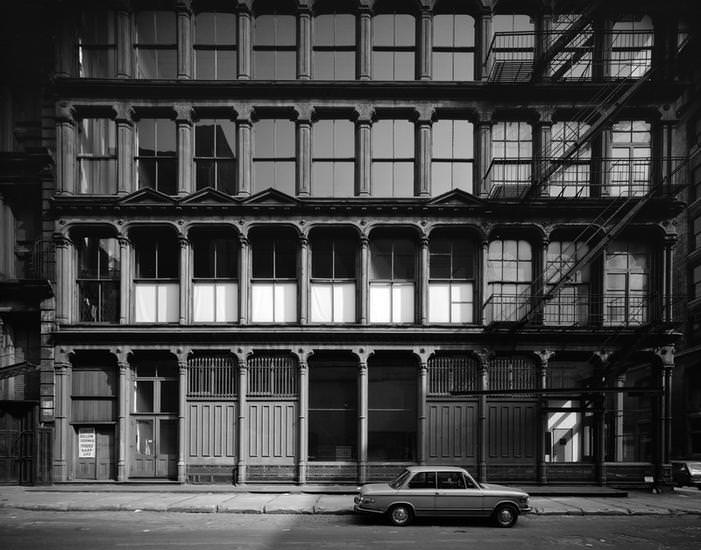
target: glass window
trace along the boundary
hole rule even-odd
[[[414,128],[411,122],[404,120],[379,120],[374,123],[372,127],[372,195],[380,197],[409,197],[414,195]]]
[[[439,120],[433,124],[432,133],[432,166],[431,190],[434,197],[454,189],[461,189],[469,193],[473,192],[474,133],[472,123],[464,120]]]
[[[79,76],[85,78],[114,78],[116,74],[116,50],[115,17],[113,11],[97,11],[81,10],[78,31],[78,48]]]
[[[325,13],[314,16],[313,73],[314,79],[325,80],[351,80],[355,79],[356,31],[355,15],[342,13]]]
[[[255,79],[270,80],[281,80],[296,79],[296,35],[296,16],[279,13],[259,14],[254,19],[253,38],[253,70]]]
[[[570,39],[555,52],[550,64],[550,77],[553,81],[572,80],[591,80],[592,74],[594,43],[594,34],[591,22],[580,31],[574,39]],[[554,14],[552,18],[552,32],[548,34],[550,45],[555,44],[571,26],[575,22],[580,18],[582,14],[569,13],[567,14]]]
[[[219,12],[200,12],[195,14],[194,19],[195,78],[211,80],[231,80],[236,79],[236,69],[237,65],[236,56],[237,38],[236,17],[235,13]]]
[[[78,192],[82,194],[114,194],[117,190],[117,159],[116,128],[114,120],[98,118],[83,118],[77,126],[78,152],[77,156],[79,177]]]
[[[295,322],[297,318],[297,242],[294,236],[277,233],[261,232],[252,238],[251,246],[252,256],[252,282],[251,297],[252,321],[257,322]]]
[[[372,77],[376,80],[415,80],[415,18],[412,14],[400,13],[378,13],[373,18],[373,28]]]
[[[76,242],[78,254],[78,275],[77,279],[79,307],[79,321],[84,322],[118,323],[120,306],[120,255],[119,244],[116,238],[93,236],[79,237]]]
[[[450,81],[467,81],[474,80],[475,24],[473,17],[463,14],[434,14],[433,19],[433,76],[433,80]]]
[[[608,183],[604,193],[610,196],[643,196],[649,188],[651,157],[651,126],[649,122],[637,120],[628,120],[614,123],[611,132],[611,154],[607,176]]]
[[[550,196],[563,197],[589,197],[590,164],[591,160],[591,144],[584,145],[571,155],[568,154],[589,129],[589,125],[580,121],[559,121],[553,124],[551,132],[551,140],[549,156],[556,167],[555,171],[551,175],[548,182],[548,192]],[[559,160],[566,156],[567,160]]]
[[[314,236],[312,243],[311,322],[328,323],[351,322],[356,321],[356,243],[354,239],[347,237]]]
[[[370,359],[368,371],[368,459],[372,461],[414,460],[416,452],[417,409],[417,383],[416,366],[409,361],[405,364],[399,365],[394,361],[388,364],[380,361]]]
[[[474,271],[475,251],[472,242],[456,237],[445,236],[431,238],[429,244],[429,306],[428,317],[430,323],[468,323],[473,321],[474,307]]]
[[[169,195],[177,194],[176,126],[174,120],[149,118],[138,120],[137,125],[137,154],[136,159],[139,188],[152,188]]]
[[[168,11],[140,11],[135,14],[135,32],[136,72],[137,78],[150,79],[173,79],[177,77],[177,68],[176,17],[175,13]]]
[[[491,186],[490,192],[493,196],[518,197],[531,185],[532,143],[532,128],[527,122],[501,121],[495,123],[492,129],[492,162],[488,172]]]
[[[236,194],[235,183],[236,166],[235,162],[236,140],[236,126],[233,121],[221,119],[199,119],[195,125],[195,153],[194,157],[196,178],[196,186],[198,190],[206,187],[210,187],[228,194]]]
[[[193,256],[193,322],[235,322],[238,314],[238,244],[233,235],[223,231],[209,230],[194,230],[191,236]]]
[[[647,247],[640,243],[616,240],[607,247],[605,252],[604,321],[606,325],[638,325],[646,323],[648,319],[650,253]]]
[[[309,461],[349,461],[357,459],[357,399],[358,391],[357,387],[358,369],[356,365],[336,361],[328,362],[309,360]]]
[[[350,197],[355,195],[355,128],[353,122],[346,120],[319,120],[314,123],[312,135],[312,171],[311,192],[312,196],[323,197]]]
[[[179,310],[179,275],[180,253],[178,244],[173,236],[155,231],[149,232],[141,232],[134,236],[134,244],[136,265],[135,272],[135,290],[134,294],[135,304],[135,322],[178,322]]]
[[[654,37],[652,20],[649,16],[637,15],[627,15],[619,18],[613,25],[613,33],[611,41],[611,57],[609,70],[611,78],[639,78],[645,75],[651,66]]]
[[[401,237],[393,238],[392,237],[374,238],[370,245],[370,322],[377,323],[414,323],[414,317],[416,254],[416,247],[413,240]]]
[[[254,122],[253,181],[253,189],[254,193],[270,188],[276,189],[291,196],[295,195],[296,166],[295,159],[295,126],[293,121],[278,119],[264,119]]]
[[[506,240],[498,239],[490,242],[488,252],[488,292],[491,308],[492,320],[499,321],[518,321],[527,313],[530,301],[532,274],[532,254],[531,245],[525,240]]]
[[[568,277],[568,281],[556,291],[555,295],[546,301],[544,312],[544,324],[555,325],[564,325],[587,324],[589,315],[590,268],[588,264],[580,266],[576,271],[571,271],[575,266],[588,252],[589,248],[585,242],[563,241],[554,240],[548,244],[546,256],[545,277],[545,288],[546,292],[559,282],[564,277]]]

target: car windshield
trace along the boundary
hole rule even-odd
[[[408,470],[404,470],[393,480],[388,485],[393,489],[398,489],[406,480],[409,477],[410,473]]]

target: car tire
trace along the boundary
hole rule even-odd
[[[405,526],[411,523],[413,519],[413,511],[410,506],[403,504],[398,504],[391,507],[388,512],[388,517],[391,523],[396,526]]]
[[[518,510],[513,505],[507,504],[501,504],[494,510],[493,517],[494,521],[497,526],[503,528],[509,528],[516,524],[518,517]]]

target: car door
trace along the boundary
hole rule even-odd
[[[418,515],[429,515],[434,513],[434,500],[436,489],[436,472],[427,471],[417,472],[407,483],[404,489],[400,490],[400,498],[405,500],[411,504]]]
[[[466,477],[462,472],[456,471],[439,471],[437,474],[437,486],[435,500],[435,505],[436,511],[442,515],[481,515],[482,513],[484,499],[482,490],[473,482]]]

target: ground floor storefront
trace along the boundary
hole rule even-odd
[[[192,483],[359,483],[390,478],[407,464],[454,464],[466,467],[480,480],[540,483],[638,484],[667,478],[670,423],[668,390],[671,378],[672,353],[669,348],[637,354],[613,368],[607,354],[555,349],[508,352],[483,348],[390,347],[334,349],[330,347],[170,348],[77,346],[57,355],[55,432],[53,470],[55,481],[168,479]]]

